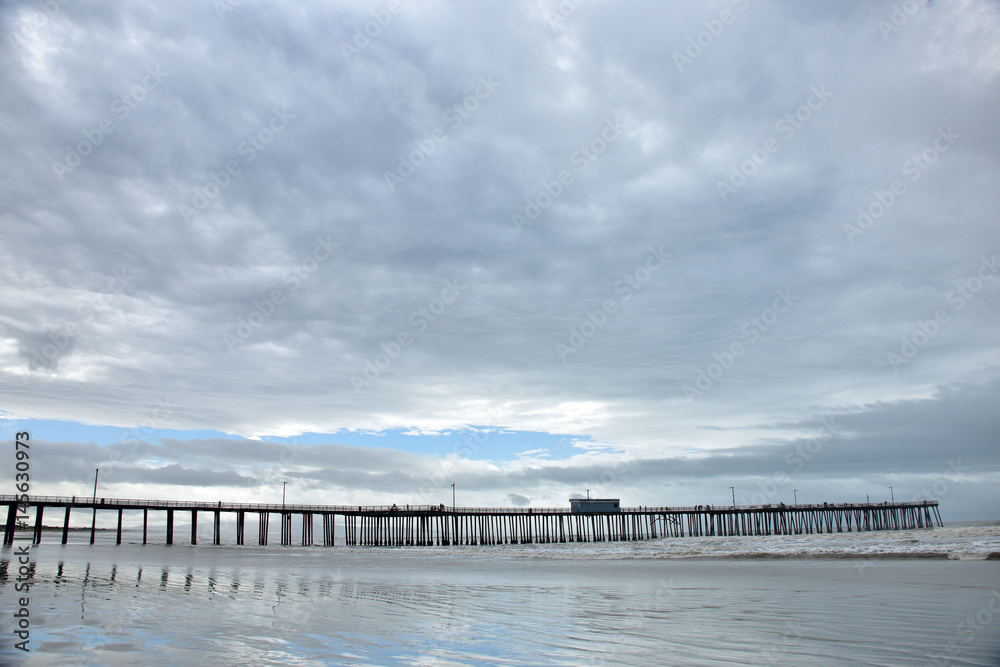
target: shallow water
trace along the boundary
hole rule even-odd
[[[26,664],[51,665],[144,664],[449,665],[834,665],[1000,665],[1000,561],[969,560],[1000,549],[996,524],[947,529],[785,538],[700,538],[629,543],[495,547],[407,548],[233,547],[108,544],[105,534],[96,546],[44,544],[31,548],[35,581],[30,594],[32,651]],[[13,567],[0,578],[0,616],[6,626],[14,609]],[[3,660],[23,658],[13,651],[4,629]],[[941,558],[899,558],[900,553],[940,553]]]

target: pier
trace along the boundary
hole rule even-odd
[[[792,535],[928,528],[943,526],[937,500],[889,503],[732,506],[652,507],[623,508],[613,512],[575,512],[567,508],[453,508],[442,505],[342,506],[115,499],[111,498],[85,499],[34,495],[27,500],[11,495],[0,495],[0,512],[7,507],[3,546],[13,545],[15,530],[30,527],[16,524],[18,509],[35,508],[32,543],[41,544],[43,516],[62,513],[61,544],[68,542],[71,512],[85,510],[91,519],[90,544],[95,542],[97,512],[117,514],[116,544],[121,544],[124,513],[142,513],[142,544],[147,544],[150,512],[164,514],[166,521],[165,544],[174,544],[174,523],[178,512],[191,518],[189,544],[198,544],[198,515],[213,521],[212,544],[220,545],[223,513],[235,516],[237,545],[246,545],[247,516],[257,530],[256,545],[268,545],[268,526],[272,515],[280,521],[280,544],[293,545],[293,516],[302,530],[296,545],[335,546],[334,529],[339,524],[343,529],[346,546],[433,546],[628,541],[675,537]],[[316,517],[321,517],[320,538],[314,534]]]

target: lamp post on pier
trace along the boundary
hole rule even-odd
[[[456,487],[455,482],[451,484],[453,491],[453,512],[454,514],[456,504],[455,503],[455,497],[456,490],[455,492]]]
[[[283,481],[283,487],[282,504],[283,512],[285,508],[286,496],[286,489],[287,481]]]
[[[890,491],[890,493],[891,503],[894,504],[893,488],[892,486],[888,486],[888,488]]]
[[[793,492],[794,504],[797,505],[797,489],[793,489]]]
[[[735,487],[731,486],[729,487],[732,493],[733,507],[736,508],[735,493],[734,488]]]

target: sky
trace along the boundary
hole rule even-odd
[[[576,495],[622,498],[625,507],[939,499],[945,521],[1000,519],[1000,130],[1000,3],[986,0],[863,2],[515,0],[499,2],[177,0],[169,2],[4,1],[0,6],[0,434],[12,463],[15,433],[31,433],[33,494],[89,495],[99,467],[100,496],[255,501],[346,504],[439,504],[457,497],[457,505],[563,507]]]

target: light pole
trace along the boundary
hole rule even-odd
[[[454,482],[451,484],[453,491],[453,514],[455,511],[456,504],[455,501],[455,490],[456,486]]]
[[[285,492],[285,488],[287,484],[287,481],[283,481],[283,490],[282,503],[283,511],[285,508],[285,500],[286,496]]]
[[[797,489],[793,489],[793,492],[794,504],[797,505]]]
[[[736,506],[736,505],[734,488],[735,487],[731,486],[729,487],[732,493],[733,504],[734,510]]]
[[[893,488],[892,486],[888,486],[888,488],[890,491],[890,496],[892,504],[894,504]]]
[[[869,494],[866,493],[866,504],[870,504],[870,499]]]
[[[99,468],[95,469],[95,480],[93,498],[93,506],[92,527],[90,540],[90,544],[93,545],[95,540],[96,518],[96,493],[98,484]]]

